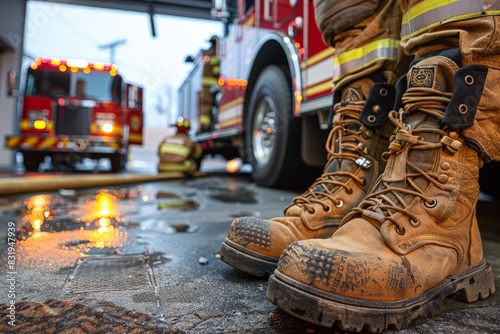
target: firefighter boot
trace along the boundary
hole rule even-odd
[[[391,85],[366,78],[349,85],[341,92],[340,103],[335,103],[333,123],[326,145],[328,160],[323,173],[303,194],[293,199],[292,203],[284,209],[284,216],[267,220],[250,217],[241,217],[233,221],[229,229],[227,237],[221,246],[221,257],[223,261],[238,269],[250,274],[261,277],[275,270],[280,255],[287,245],[294,241],[313,238],[329,238],[338,227],[341,220],[352,208],[358,204],[369,191],[384,167],[380,159],[383,152],[387,150],[388,140],[394,129],[392,123],[386,120],[395,100],[395,87]]]
[[[386,168],[372,192],[344,218],[339,228],[330,239],[300,241],[292,244],[284,250],[268,286],[267,297],[281,309],[304,320],[327,327],[335,325],[345,330],[379,332],[391,327],[398,329],[408,326],[412,320],[437,313],[446,297],[456,292],[458,297],[468,302],[488,297],[495,290],[491,267],[483,258],[482,245],[475,212],[479,193],[478,176],[481,163],[476,150],[472,149],[457,132],[442,124],[444,113],[453,95],[453,79],[458,67],[450,58],[439,55],[422,60],[409,69],[407,90],[402,97],[404,108],[389,115],[396,127],[395,135],[391,137]],[[476,84],[481,80],[472,73],[464,78],[469,86]],[[477,86],[473,91],[481,91]]]

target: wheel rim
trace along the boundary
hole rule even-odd
[[[260,100],[256,108],[253,123],[253,132],[252,136],[253,152],[256,162],[261,165],[264,165],[268,163],[275,149],[276,141],[276,108],[272,99],[268,96],[267,96]]]

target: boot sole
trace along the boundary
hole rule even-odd
[[[263,277],[272,274],[277,266],[278,258],[275,258],[262,255],[247,249],[237,244],[226,238],[224,242],[221,245],[220,256],[221,254],[221,260],[226,263],[239,270],[257,277]]]
[[[418,297],[399,302],[374,302],[337,296],[291,279],[276,270],[269,280],[267,298],[282,310],[300,319],[328,328],[335,326],[343,330],[357,332],[364,330],[375,333],[380,333],[390,327],[399,330],[409,326],[414,319],[437,315],[441,310],[443,301],[447,296],[457,293],[457,298],[467,302],[473,302],[479,299],[484,299],[495,292],[494,281],[491,266],[484,260],[478,264],[457,272],[439,284]]]

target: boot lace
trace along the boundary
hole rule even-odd
[[[354,180],[360,186],[364,186],[367,181],[347,171],[337,170],[329,172],[327,170],[330,165],[336,163],[339,167],[342,160],[347,159],[354,161],[354,162],[367,152],[365,147],[359,140],[360,136],[367,138],[372,135],[371,131],[362,125],[358,118],[366,101],[359,101],[357,102],[343,102],[337,103],[334,107],[335,114],[332,128],[328,137],[326,146],[328,162],[322,175],[316,179],[314,183],[301,195],[294,198],[289,206],[285,208],[285,212],[290,207],[296,205],[303,207],[311,214],[315,213],[315,207],[312,205],[316,203],[321,205],[324,211],[328,212],[332,209],[330,205],[324,201],[325,198],[329,199],[335,206],[339,208],[343,206],[343,201],[335,198],[334,193],[339,187],[345,188],[347,193],[351,194],[354,190],[346,183],[338,179],[342,175]]]
[[[400,212],[407,216],[411,225],[417,228],[420,224],[418,217],[407,209],[410,202],[416,197],[421,198],[426,206],[431,208],[437,205],[437,199],[427,196],[415,180],[422,177],[439,188],[443,189],[443,184],[438,181],[438,174],[423,170],[405,156],[398,156],[394,161],[402,161],[405,165],[400,169],[404,174],[401,180],[385,181],[380,177],[376,189],[362,201],[359,206],[353,209],[353,215],[357,213],[369,218],[370,223],[380,226],[383,222],[388,220],[395,224],[397,233],[401,235],[406,233],[405,228],[401,223],[392,218],[395,213]],[[440,129],[421,127],[413,129],[403,122],[403,116],[410,115],[417,110],[424,113],[435,116],[440,122],[443,118],[444,112],[451,98],[452,93],[443,92],[430,88],[411,88],[403,97],[404,110],[392,111],[389,115],[389,119],[396,125],[396,133],[391,140],[389,151],[384,154],[388,156],[406,155],[411,150],[433,150],[443,147],[452,155],[460,149],[461,143],[448,136],[448,132]],[[439,135],[440,141],[434,143],[426,142],[422,136],[425,133]]]

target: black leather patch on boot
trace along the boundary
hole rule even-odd
[[[383,125],[387,121],[389,112],[391,111],[394,105],[396,90],[394,86],[389,84],[379,82],[374,84],[370,89],[369,95],[361,113],[359,119],[363,125],[364,125],[368,128],[375,128]]]
[[[459,69],[454,76],[454,89],[452,97],[449,104],[446,109],[443,121],[444,124],[448,125],[453,129],[464,129],[472,126],[474,121],[475,115],[479,104],[486,79],[488,70],[488,67],[479,65],[468,65]]]
[[[418,87],[423,87],[432,88],[434,81],[434,73],[435,67],[423,67],[425,66],[417,67],[412,67],[409,79],[408,86],[409,88]]]

